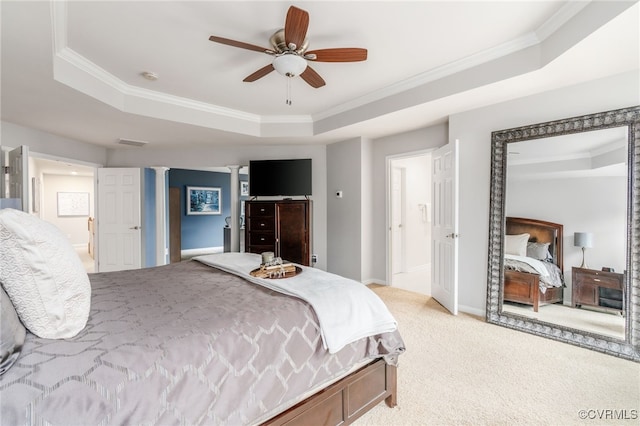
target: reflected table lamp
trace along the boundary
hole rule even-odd
[[[593,248],[593,234],[589,232],[575,232],[574,235],[574,246],[582,248],[582,263],[580,268],[588,268],[585,259],[585,248]]]

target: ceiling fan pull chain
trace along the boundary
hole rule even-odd
[[[291,94],[291,78],[289,77],[286,78],[287,84],[287,95],[286,104],[290,106],[292,105]]]

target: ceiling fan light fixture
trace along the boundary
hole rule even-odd
[[[280,74],[284,76],[291,77],[295,77],[300,75],[307,68],[307,64],[306,60],[302,57],[296,54],[292,53],[286,53],[275,57],[273,62],[273,66],[276,71]]]

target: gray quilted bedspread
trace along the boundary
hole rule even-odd
[[[349,345],[332,356],[323,349],[315,314],[306,302],[249,283],[243,279],[193,261],[153,268],[90,275],[92,287],[92,307],[87,327],[73,339],[47,340],[29,334],[19,360],[0,380],[0,421],[2,425],[44,424],[61,425],[93,425],[184,424],[239,425],[259,423],[298,402],[306,391],[344,374],[356,363],[364,359],[383,356],[391,364],[405,348],[398,331],[370,337]]]

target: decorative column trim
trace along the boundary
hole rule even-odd
[[[230,183],[231,204],[230,243],[230,252],[240,252],[240,213],[239,204],[240,200],[239,191],[240,187],[239,182],[239,175],[240,165],[230,165],[226,166],[231,170]]]
[[[156,201],[155,205],[156,227],[156,266],[165,265],[167,264],[167,254],[168,250],[167,243],[167,222],[166,211],[167,207],[166,186],[166,173],[170,168],[162,166],[151,167],[155,172],[155,187]]]

